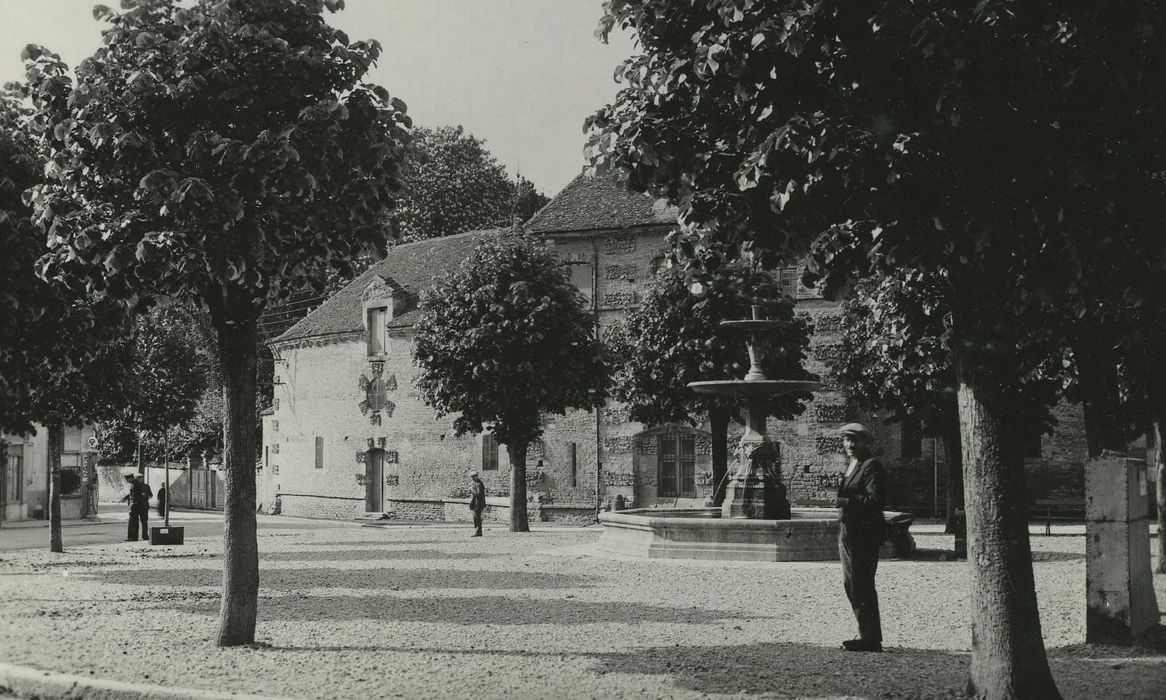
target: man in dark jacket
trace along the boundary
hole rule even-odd
[[[129,493],[126,498],[130,506],[129,515],[129,521],[127,533],[127,541],[138,541],[138,527],[140,523],[141,540],[149,540],[148,522],[149,502],[153,495],[149,485],[144,482],[143,475],[139,473],[135,475],[131,484]]]
[[[859,626],[859,638],[843,642],[844,649],[851,651],[882,651],[881,623],[875,581],[880,547],[886,535],[882,504],[885,491],[885,478],[881,461],[871,456],[871,434],[862,424],[850,423],[840,429],[849,465],[840,482],[837,500],[840,513],[839,553],[843,568],[844,588]]]
[[[471,494],[469,506],[472,512],[475,531],[472,537],[477,537],[482,536],[482,516],[485,506],[485,489],[477,471],[470,471],[471,482]]]

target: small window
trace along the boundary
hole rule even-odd
[[[481,471],[497,471],[499,467],[499,463],[498,442],[493,434],[487,433],[482,435],[482,458]]]
[[[82,448],[82,428],[77,428],[67,427],[63,429],[63,452],[80,452]]]
[[[264,466],[269,466],[270,462],[270,449],[267,445],[264,448]]]
[[[367,354],[371,356],[385,354],[387,345],[385,336],[387,315],[387,307],[376,307],[367,309]]]
[[[315,469],[324,469],[324,438],[318,435],[315,439]]]
[[[696,457],[695,452],[695,437],[691,435],[659,436],[658,441],[659,471],[659,485],[658,496],[668,498],[692,498],[696,497],[695,480]]]
[[[572,488],[577,486],[577,443],[571,442],[568,446],[568,455],[570,471],[571,484]]]
[[[651,262],[650,271],[654,277],[659,271],[668,267],[668,257],[662,254],[654,256]]]
[[[1039,428],[1032,428],[1025,431],[1021,439],[1023,444],[1021,446],[1023,457],[1028,458],[1040,459],[1042,456],[1042,434]]]
[[[570,280],[572,284],[578,288],[585,298],[587,306],[591,306],[594,298],[594,288],[593,269],[591,263],[574,263],[569,266],[570,270]]]
[[[778,280],[783,294],[795,300],[798,295],[798,288],[800,273],[799,267],[787,267],[780,270]]]

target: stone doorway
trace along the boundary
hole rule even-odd
[[[372,449],[367,452],[365,458],[365,467],[366,512],[384,512],[383,498],[385,451],[381,449]]]

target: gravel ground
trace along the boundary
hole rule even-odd
[[[837,649],[841,640],[855,636],[853,619],[845,604],[838,562],[770,564],[766,563],[627,560],[596,554],[599,528],[545,528],[521,536],[492,528],[484,538],[469,539],[467,527],[390,527],[268,532],[260,536],[261,568],[258,644],[244,648],[215,648],[222,564],[219,540],[191,539],[184,547],[151,547],[136,543],[76,548],[60,556],[37,550],[0,555],[0,662],[137,683],[308,698],[398,697],[483,698],[811,697],[940,698],[960,696],[969,661],[968,566],[940,558],[952,541],[932,525],[915,534],[922,556],[914,561],[883,561],[877,576],[888,654],[848,654]],[[1032,537],[1043,631],[1058,685],[1066,698],[1162,698],[1166,687],[1166,651],[1084,645],[1084,539],[1081,526]],[[1155,576],[1158,601],[1166,603],[1166,576]]]

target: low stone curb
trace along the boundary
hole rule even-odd
[[[124,682],[55,672],[0,663],[0,696],[5,689],[21,697],[115,700],[175,700],[179,699],[204,700],[277,700],[277,696],[265,696]]]

